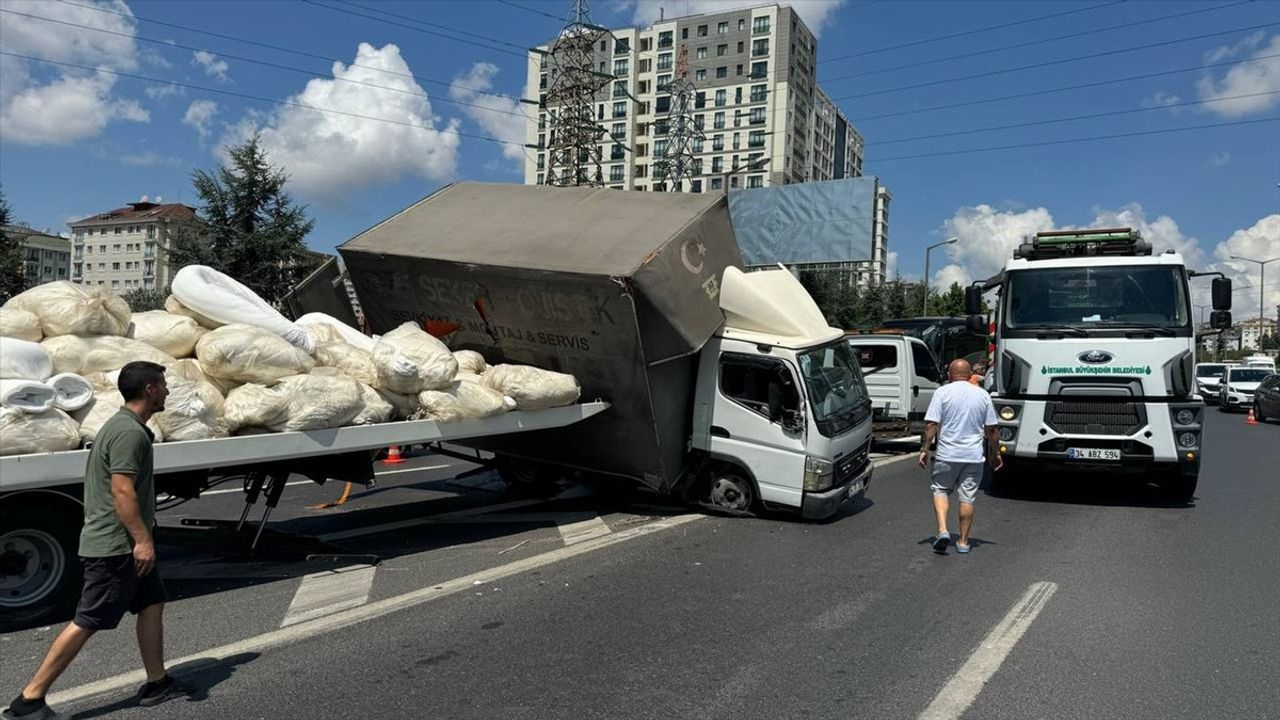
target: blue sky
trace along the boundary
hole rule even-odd
[[[1237,278],[1239,307],[1256,307],[1257,270],[1228,256],[1280,257],[1280,122],[1264,122],[1089,142],[945,155],[951,151],[1259,120],[1280,116],[1280,56],[1280,26],[1280,1],[1210,3],[1095,0],[1084,2],[973,2],[812,0],[791,3],[819,34],[819,81],[867,138],[866,173],[877,175],[893,194],[890,249],[903,276],[920,276],[925,244],[959,236],[951,260],[934,251],[935,281],[978,277],[994,270],[1025,231],[1112,221],[1140,226],[1158,245],[1183,250],[1197,265],[1222,269]],[[312,247],[326,251],[452,179],[520,182],[521,149],[487,141],[486,136],[522,142],[522,108],[510,97],[522,94],[526,69],[519,48],[545,41],[558,27],[550,17],[492,0],[185,2],[82,0],[3,0],[0,24],[3,52],[199,86],[198,90],[0,55],[0,181],[18,216],[34,225],[64,230],[66,221],[146,196],[193,202],[189,172],[217,165],[221,144],[260,129],[274,157],[294,177],[293,192],[315,215]],[[758,4],[707,0],[597,0],[593,20],[614,27],[697,10]],[[351,114],[398,119],[399,125],[275,105],[228,93],[335,108]],[[1130,110],[1137,112],[928,139],[923,136]],[[974,101],[1153,74],[1145,79],[999,101]],[[566,14],[569,1],[513,0],[515,4],[550,14]],[[1267,284],[1268,303],[1280,302],[1279,263]],[[489,45],[483,48],[430,33],[442,33]],[[238,57],[304,70],[300,72],[246,62]],[[959,102],[965,107],[910,112]],[[357,82],[333,83],[334,73]]]

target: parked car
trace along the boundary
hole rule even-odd
[[[1225,363],[1211,363],[1198,363],[1195,368],[1196,382],[1200,393],[1207,403],[1216,403],[1219,397],[1221,381],[1225,370],[1229,365]]]
[[[1264,379],[1273,373],[1266,368],[1237,365],[1226,368],[1220,389],[1219,398],[1219,408],[1223,413],[1235,409],[1249,408],[1253,406],[1254,393]]]
[[[1264,378],[1255,391],[1253,406],[1255,418],[1260,422],[1264,422],[1269,418],[1280,419],[1280,374],[1274,373]]]

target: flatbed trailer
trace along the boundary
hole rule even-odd
[[[243,476],[246,504],[238,523],[229,523],[238,537],[259,497],[265,498],[265,511],[252,536],[243,535],[244,547],[253,552],[291,474],[300,474],[320,482],[332,480],[369,484],[373,478],[374,453],[386,447],[442,443],[564,427],[600,414],[609,408],[609,403],[598,401],[533,412],[512,412],[489,418],[447,423],[421,420],[155,444],[154,452],[157,493],[192,499],[224,478]],[[57,620],[77,598],[80,579],[76,561],[79,535],[83,520],[83,477],[89,449],[0,457],[0,628]],[[213,529],[218,522],[199,521],[186,524]]]

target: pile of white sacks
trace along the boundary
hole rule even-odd
[[[241,283],[206,266],[186,266],[175,275],[165,311],[132,313],[124,300],[105,291],[64,282],[44,284],[17,295],[0,307],[0,455],[69,450],[91,440],[102,425],[124,402],[115,385],[119,369],[129,361],[144,360],[165,365],[169,392],[165,410],[149,421],[157,441],[197,440],[246,433],[310,430],[411,419],[450,422],[487,417],[512,410],[539,410],[576,403],[580,390],[574,377],[527,366],[503,365],[488,367],[479,352],[455,352],[411,322],[373,339],[327,315],[315,312],[291,322]]]

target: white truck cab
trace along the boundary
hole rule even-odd
[[[1019,470],[1042,465],[1152,475],[1171,496],[1188,501],[1194,494],[1201,460],[1204,407],[1194,372],[1195,341],[1188,281],[1197,274],[1187,270],[1181,255],[1171,251],[1155,256],[1136,230],[1120,228],[1041,233],[1022,245],[1000,275],[965,292],[971,327],[980,328],[987,322],[977,315],[983,291],[997,290],[993,398],[999,419],[999,449],[1013,472],[999,473],[999,482],[1033,482],[1038,474]],[[1212,327],[1230,326],[1230,281],[1221,277],[1214,280]]]
[[[854,350],[871,398],[876,435],[883,438],[919,432],[932,397],[942,380],[936,359],[923,340],[900,334],[879,332],[846,336],[846,340]]]

